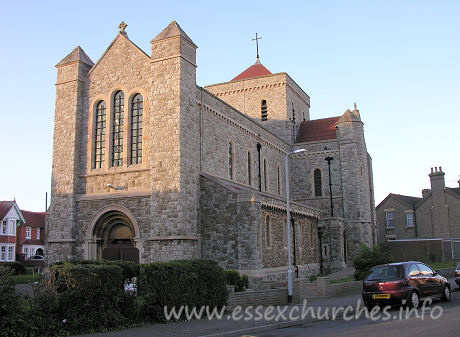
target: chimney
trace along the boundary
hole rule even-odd
[[[431,192],[431,190],[429,189],[423,189],[422,192],[422,198],[426,198]]]
[[[445,182],[444,177],[445,173],[443,172],[441,167],[435,167],[434,170],[431,167],[431,173],[429,174],[431,185],[431,191],[434,193],[442,191],[444,191],[445,186]]]

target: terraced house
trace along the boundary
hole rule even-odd
[[[338,116],[319,120],[310,120],[310,96],[286,73],[271,73],[257,58],[256,63],[228,82],[201,87],[196,84],[196,45],[174,20],[152,40],[149,55],[128,39],[125,23],[120,24],[118,34],[95,64],[78,46],[57,65],[57,73],[51,204],[47,221],[47,258],[51,262],[73,258],[107,259],[124,259],[146,262],[201,258],[217,260],[223,268],[240,270],[255,280],[283,280],[287,266],[286,185],[285,157],[295,149],[307,149],[305,154],[289,156],[289,178],[292,204],[293,260],[301,277],[318,271],[321,264],[330,269],[344,267],[361,243],[374,244],[376,239],[371,158],[367,152],[360,114],[356,107]]]

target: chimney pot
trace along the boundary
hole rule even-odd
[[[433,166],[431,169],[431,173],[433,173]]]

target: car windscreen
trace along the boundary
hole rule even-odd
[[[395,280],[402,279],[403,277],[403,270],[402,266],[399,265],[395,266],[387,266],[375,267],[370,270],[370,274],[365,278],[369,281],[373,281],[382,280],[382,281],[389,280]]]

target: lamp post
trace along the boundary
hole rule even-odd
[[[285,164],[286,186],[286,203],[287,215],[286,219],[287,223],[287,227],[288,257],[288,303],[291,304],[293,296],[293,278],[291,264],[291,249],[290,222],[291,224],[290,217],[290,211],[289,188],[289,157],[294,154],[302,154],[308,151],[304,149],[298,149],[288,153],[285,158]]]

